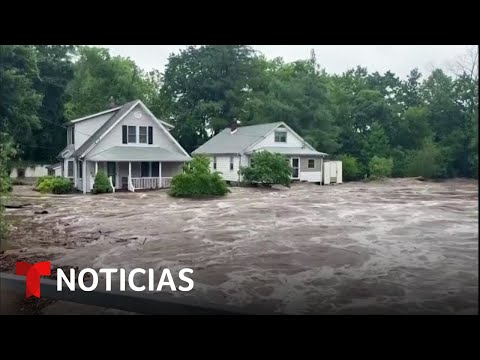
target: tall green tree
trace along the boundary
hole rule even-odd
[[[160,85],[157,73],[147,74],[137,66],[133,60],[119,56],[111,56],[108,49],[82,46],[78,48],[78,58],[74,66],[74,76],[68,87],[68,94],[70,99],[66,105],[65,111],[67,118],[71,119],[108,109],[111,105],[111,97],[118,105],[137,99],[145,101],[146,105],[158,110],[155,106],[155,101],[158,101],[158,89]]]
[[[54,162],[55,156],[65,145],[65,124],[64,105],[66,101],[66,90],[68,83],[73,79],[73,68],[72,57],[74,54],[74,47],[70,45],[35,45],[36,61],[38,72],[38,76],[34,78],[33,87],[38,93],[42,95],[42,102],[37,114],[41,125],[33,131],[33,135],[28,147],[25,149],[22,157],[37,162]]]
[[[42,126],[38,116],[38,111],[41,105],[42,95],[35,89],[34,84],[39,75],[35,50],[33,46],[15,45],[0,45],[0,133],[14,141],[19,146],[21,150],[25,150],[29,145],[35,130],[39,129]]]
[[[234,120],[241,117],[244,103],[251,90],[251,83],[256,81],[255,71],[257,67],[253,65],[254,59],[254,52],[249,46],[233,45],[210,45],[208,46],[190,46],[176,54],[171,54],[165,71],[162,92],[165,101],[167,112],[177,127],[172,131],[178,138],[181,144],[189,151],[193,150],[207,139],[209,134],[216,134],[227,126]]]

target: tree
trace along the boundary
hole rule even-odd
[[[74,47],[70,45],[36,45],[35,50],[37,60],[36,62],[39,72],[38,77],[34,78],[33,85],[37,92],[42,95],[42,102],[37,114],[40,122],[40,126],[33,130],[32,139],[29,143],[28,147],[24,149],[23,158],[35,161],[54,162],[55,156],[65,145],[65,127],[64,104],[66,100],[66,87],[73,77],[73,68],[72,57],[74,54]]]
[[[34,82],[38,77],[39,73],[36,61],[36,54],[33,46],[13,45],[0,45],[0,132],[20,146],[20,150],[25,150],[29,145],[35,130],[39,129],[41,126],[38,115],[38,110],[41,104],[42,96],[34,87]]]
[[[272,153],[264,151],[253,153],[251,160],[251,167],[241,167],[239,172],[242,177],[243,175],[243,181],[252,184],[258,184],[266,186],[271,186],[275,184],[283,185],[289,187],[291,182],[292,174],[293,170],[284,155],[276,153]]]
[[[373,180],[387,178],[385,177],[390,177],[393,167],[393,160],[390,158],[385,158],[374,156],[370,161],[368,166],[369,170],[369,178]]]
[[[5,197],[11,190],[11,184],[9,175],[10,171],[9,166],[9,161],[15,156],[16,150],[10,137],[4,133],[0,133],[0,244],[5,237],[7,233],[7,226],[4,217],[4,209],[2,197]]]
[[[158,96],[160,83],[158,73],[145,74],[131,59],[118,56],[111,56],[108,49],[82,46],[78,48],[78,58],[74,66],[74,76],[68,87],[68,92],[70,100],[66,105],[65,111],[67,118],[71,119],[102,111],[110,107],[110,99],[113,98],[116,104],[122,104],[136,99],[145,100],[145,104],[154,110],[158,110],[156,102],[160,101]]]
[[[407,169],[407,174],[410,176],[421,176],[427,178],[437,178],[445,176],[446,170],[446,160],[439,146],[432,141],[433,140],[429,138],[425,140],[422,148],[411,152],[408,162]]]
[[[357,158],[347,154],[341,156],[343,178],[348,181],[352,181],[360,179],[362,176],[362,170]]]
[[[162,92],[165,101],[167,113],[174,123],[176,127],[173,132],[187,151],[191,151],[207,140],[209,132],[214,135],[225,128],[235,119],[241,119],[243,105],[250,91],[250,83],[256,81],[255,71],[257,67],[253,65],[254,52],[249,46],[233,45],[209,45],[207,46],[190,46],[176,54],[170,56],[166,67]]]

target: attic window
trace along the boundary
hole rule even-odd
[[[275,142],[284,143],[288,142],[287,141],[287,132],[284,130],[276,130],[275,133]]]

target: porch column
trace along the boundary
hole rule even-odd
[[[160,188],[164,187],[162,185],[162,162],[159,161],[159,188]]]
[[[149,162],[149,177],[152,177],[152,162]]]
[[[74,159],[73,162],[73,170],[74,184],[75,189],[77,186],[77,159]],[[67,165],[68,167],[68,162]]]
[[[119,183],[119,176],[118,178],[119,170],[119,162],[116,162],[115,169],[116,173],[115,174],[115,188],[117,188]],[[120,188],[121,190],[121,186],[120,184]]]
[[[323,155],[321,158],[320,168],[321,172],[321,185],[324,185],[324,175],[323,160]]]
[[[87,174],[87,161],[85,160],[83,161],[82,162],[82,180],[83,193],[86,194],[87,192],[87,178],[89,181],[89,174]]]
[[[130,181],[131,175],[131,162],[129,162],[128,175]]]
[[[96,161],[95,164],[95,177],[97,175],[98,171],[98,161]]]

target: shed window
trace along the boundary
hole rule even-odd
[[[286,131],[275,131],[275,142],[287,143],[287,135]]]
[[[315,167],[315,159],[308,159],[308,168],[310,169],[314,169]]]
[[[128,126],[128,143],[136,143],[136,126]]]
[[[230,171],[233,171],[234,167],[234,158],[232,155],[230,158]]]

